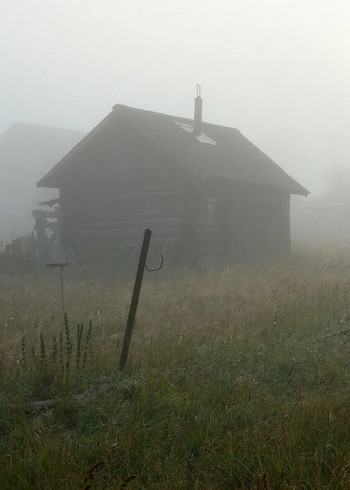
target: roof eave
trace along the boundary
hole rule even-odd
[[[309,191],[305,188],[299,184],[298,187],[299,188],[295,190],[291,190],[290,194],[293,195],[301,195],[305,197],[307,197],[310,193],[310,191]]]

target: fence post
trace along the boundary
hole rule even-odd
[[[125,331],[121,355],[120,358],[120,370],[122,371],[125,369],[128,357],[129,348],[131,340],[132,332],[135,321],[139,298],[146,262],[149,246],[152,232],[153,231],[149,229],[145,229],[141,251],[136,275],[132,297],[130,305],[127,323]]]

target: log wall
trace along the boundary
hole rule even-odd
[[[152,241],[174,241],[180,239],[181,208],[179,192],[172,188],[155,188],[151,186],[137,184],[121,185],[116,182],[100,183],[102,182],[77,189],[66,190],[64,202],[61,211],[61,222],[60,227],[66,240],[66,244],[82,250],[98,248],[113,248],[135,246],[142,237],[145,228],[151,228],[153,232]]]
[[[217,185],[208,192],[218,197],[218,224],[214,243],[208,231],[209,245],[223,253],[239,259],[244,259],[261,256],[276,256],[290,253],[290,195],[288,191],[245,183],[232,183],[232,186],[226,184],[221,186]]]
[[[145,227],[153,230],[152,243],[158,243],[164,246],[175,243],[179,260],[194,265],[205,256],[229,257],[235,260],[244,260],[264,255],[275,256],[290,252],[289,193],[281,190],[241,183],[203,183],[190,178],[156,185],[150,183],[106,181],[89,183],[80,187],[72,186],[61,189],[60,221],[59,225],[61,240],[64,244],[81,252],[98,249],[134,247],[140,243]],[[208,226],[209,206],[214,202],[216,208],[217,226]]]

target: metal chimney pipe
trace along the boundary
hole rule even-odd
[[[201,88],[200,84],[197,84],[197,95],[195,99],[194,118],[194,128],[193,133],[195,136],[199,136],[202,132],[201,128],[202,122],[202,103],[201,92]]]

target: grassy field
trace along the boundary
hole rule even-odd
[[[162,271],[156,274],[146,274],[126,373],[117,372],[121,345],[132,287],[132,280],[80,279],[67,276],[66,305],[68,324],[64,325],[59,306],[59,285],[56,271],[49,271],[46,276],[0,277],[0,489],[73,489],[78,488],[129,489],[337,489],[350,487],[350,261],[340,255],[312,255],[304,251],[290,262],[195,271]],[[32,402],[53,399],[53,408],[39,410]]]

